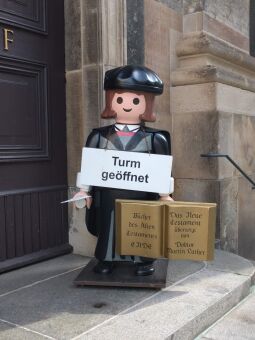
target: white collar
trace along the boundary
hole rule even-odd
[[[139,129],[140,127],[140,125],[136,124],[138,125],[129,124],[131,125],[127,124],[122,124],[116,123],[115,126],[118,130],[122,131],[126,125],[130,131],[135,131]]]

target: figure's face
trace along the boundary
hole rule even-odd
[[[116,111],[117,116],[116,117],[116,121],[117,123],[128,124],[138,124],[141,122],[140,115],[141,115],[145,112],[146,106],[145,96],[143,94],[139,95],[135,93],[131,92],[125,92],[120,94],[116,93],[114,95],[112,102],[112,110]]]

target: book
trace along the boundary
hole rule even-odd
[[[121,255],[133,255],[152,258],[161,258],[206,261],[213,260],[214,254],[215,231],[216,219],[216,203],[210,203],[185,202],[171,201],[146,201],[124,200],[116,200],[116,233],[117,237],[116,242],[116,250]]]

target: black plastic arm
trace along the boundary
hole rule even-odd
[[[233,164],[234,167],[238,169],[241,174],[253,185],[252,188],[253,189],[255,189],[255,183],[234,161],[229,155],[213,153],[209,153],[207,154],[202,154],[199,156],[204,157],[210,158],[215,157],[222,157],[228,159],[229,162]]]

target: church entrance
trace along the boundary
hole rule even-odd
[[[45,0],[0,0],[0,134],[0,272],[5,271],[71,251],[68,241],[68,225],[67,208],[59,203],[66,198],[67,186],[65,104],[65,72],[64,49],[64,0],[49,1]]]

